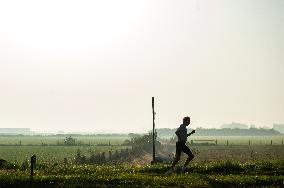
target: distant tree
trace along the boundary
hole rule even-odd
[[[132,144],[131,140],[127,139],[121,144],[124,146],[131,146]]]
[[[74,138],[70,136],[68,137],[66,137],[64,141],[64,145],[72,146],[76,145],[76,141],[75,138]]]
[[[139,136],[141,135],[135,135],[137,136],[133,137],[129,140],[124,141],[124,144],[130,146],[132,146],[132,149],[135,154],[140,154],[144,152],[152,152],[152,148],[153,142],[152,137],[153,139],[153,135],[154,134],[150,133],[145,135]],[[156,149],[160,149],[161,145],[161,143],[160,142],[156,140]]]

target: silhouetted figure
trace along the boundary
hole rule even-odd
[[[191,133],[187,134],[187,130],[186,128],[190,123],[190,117],[184,117],[183,120],[183,124],[180,125],[180,126],[175,133],[177,135],[178,139],[178,140],[176,143],[176,152],[174,160],[172,164],[172,169],[166,173],[171,173],[174,169],[176,165],[180,159],[181,153],[182,152],[186,153],[188,156],[188,157],[182,169],[182,171],[183,173],[186,169],[186,167],[190,161],[194,158],[194,156],[190,149],[186,146],[187,137],[196,132],[195,131],[194,129]]]

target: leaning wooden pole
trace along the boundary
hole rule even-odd
[[[152,97],[152,107],[153,121],[153,134],[152,132],[153,140],[152,138],[153,142],[153,158],[152,162],[155,163],[155,117],[154,102],[154,97]]]
[[[33,182],[33,181],[34,177],[33,179],[34,175],[34,170],[36,166],[36,157],[34,154],[31,158],[31,162],[30,160],[31,166],[30,177],[30,181]]]

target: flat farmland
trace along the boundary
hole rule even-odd
[[[208,162],[223,161],[227,160],[243,162],[253,161],[274,160],[284,160],[284,146],[189,146],[195,156],[192,162]],[[170,155],[173,158],[175,150],[175,145],[170,146],[168,145],[165,149]],[[182,153],[182,162],[186,160],[186,155]]]
[[[284,135],[279,135],[281,136],[193,136],[189,137],[189,141],[192,140],[217,140],[217,144],[220,145],[227,145],[227,140],[229,145],[249,145],[249,143],[252,145],[271,145],[271,141],[272,141],[272,145],[282,145],[282,143],[284,140]],[[213,142],[212,142],[210,143],[215,143]]]
[[[57,141],[64,141],[65,137],[43,136],[35,136],[29,137],[20,136],[16,137],[0,137],[5,144],[0,145],[0,158],[7,160],[8,164],[0,166],[0,187],[114,187],[214,187],[260,187],[264,186],[273,187],[284,187],[284,147],[281,142],[283,137],[250,137],[251,145],[245,144],[246,137],[214,137],[219,140],[218,145],[209,145],[203,144],[191,145],[190,139],[188,144],[195,155],[194,160],[190,163],[186,172],[181,173],[181,166],[187,157],[183,154],[180,162],[174,172],[168,175],[164,174],[169,170],[169,165],[165,164],[150,165],[151,157],[151,153],[144,154],[128,160],[120,160],[120,162],[107,161],[99,165],[90,161],[79,163],[75,159],[78,151],[88,159],[94,153],[106,152],[106,158],[108,151],[114,151],[129,148],[121,145],[127,137],[94,137],[84,136],[74,137],[79,145],[69,146],[57,145]],[[175,150],[175,144],[169,142],[161,146],[158,155],[173,157],[173,153]],[[30,180],[30,171],[29,162],[30,158],[34,153],[37,157],[37,163],[33,181]],[[191,137],[191,139],[208,140],[215,140],[211,137]],[[140,159],[141,163],[134,163],[132,160]],[[258,139],[262,139],[262,144],[256,144]],[[226,145],[226,140],[230,140],[231,144]],[[16,143],[22,141],[21,145]],[[64,161],[65,157],[69,162]],[[272,138],[273,145],[270,144]],[[41,140],[45,143],[41,145]],[[277,142],[281,144],[273,144]]]
[[[117,150],[119,151],[126,148],[128,148],[124,146],[0,146],[0,158],[4,159],[10,162],[19,163],[21,163],[26,160],[30,160],[30,157],[35,154],[39,163],[63,163],[65,157],[66,158],[67,158],[69,162],[73,162],[75,156],[78,150],[83,155],[90,156],[92,152],[95,153],[106,152],[110,151],[114,152]]]
[[[62,145],[64,144],[64,140],[68,135],[64,136],[60,135],[61,136],[0,136],[0,145]],[[123,143],[125,139],[129,139],[128,138],[127,136],[101,136],[87,135],[84,135],[80,136],[72,136],[72,138],[75,138],[77,144],[82,145],[91,145],[104,144],[119,145]]]
[[[64,143],[65,136],[59,135],[61,136],[0,136],[0,158],[8,160],[12,162],[21,162],[30,158],[31,155],[36,154],[39,160],[45,162],[63,161],[67,157],[71,162],[78,150],[84,155],[88,156],[91,152],[96,153],[120,150],[126,147],[120,145],[130,137],[124,136],[102,136],[90,135],[72,136],[76,141],[76,146],[65,146]],[[188,144],[195,154],[196,156],[194,160],[199,161],[206,161],[227,160],[227,159],[240,161],[257,160],[266,160],[271,159],[280,160],[284,160],[284,147],[282,143],[284,136],[234,136],[227,137],[215,136],[206,137],[202,136],[194,136],[189,137]],[[175,142],[169,143],[167,140],[163,145],[164,150],[163,154],[173,157],[173,153],[175,152]],[[191,140],[198,145],[191,145]],[[215,141],[205,141],[208,140],[217,140],[217,146]],[[206,140],[201,142],[195,141],[196,140]]]
[[[271,141],[272,141],[272,145],[283,145],[284,143],[284,135],[270,136],[197,136],[193,135],[189,137],[188,138],[188,142],[191,142],[192,139],[194,143],[201,144],[207,143],[210,144],[216,144],[216,139],[217,141],[217,145],[228,145],[239,145],[271,145]],[[173,144],[173,141],[172,141],[174,137],[161,137],[161,141],[164,143],[167,143],[171,141]],[[201,140],[203,141],[198,141]]]

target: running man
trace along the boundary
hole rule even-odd
[[[176,152],[174,160],[172,164],[172,168],[171,169],[168,173],[171,173],[174,169],[176,165],[180,159],[181,153],[182,152],[186,153],[188,156],[188,157],[183,167],[182,168],[182,172],[185,172],[186,168],[186,167],[189,163],[194,157],[193,153],[191,151],[186,145],[187,137],[195,133],[195,131],[194,129],[191,133],[187,134],[187,128],[186,128],[190,123],[190,117],[184,117],[183,120],[183,124],[180,125],[180,126],[175,133],[177,135],[178,139],[178,140],[176,143]]]

